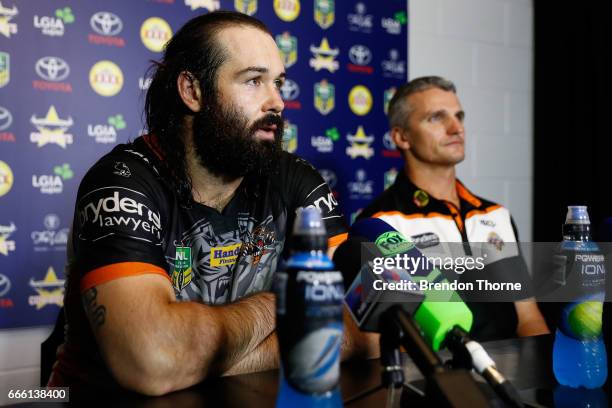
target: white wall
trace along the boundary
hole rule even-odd
[[[32,328],[16,330],[0,330],[0,405],[12,403],[7,397],[8,391],[12,388],[35,387],[39,386],[40,377],[40,345],[50,333],[52,327],[40,327],[38,328]]]
[[[522,241],[531,241],[532,231],[533,144],[532,140],[533,82],[533,8],[531,0],[409,0],[409,78],[430,75],[441,75],[453,81],[458,86],[458,94],[466,112],[467,146],[466,160],[458,167],[459,178],[476,194],[507,206],[512,212]]]

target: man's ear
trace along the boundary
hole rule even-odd
[[[391,137],[396,146],[397,146],[398,150],[403,151],[410,149],[410,143],[408,139],[408,131],[399,127],[393,127],[390,132],[391,132]]]
[[[199,82],[189,71],[182,71],[177,78],[177,88],[180,96],[184,104],[193,112],[199,112],[202,107],[202,97]]]

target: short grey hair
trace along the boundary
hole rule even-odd
[[[408,117],[411,113],[412,109],[408,102],[407,97],[415,93],[434,88],[440,89],[444,91],[456,93],[456,87],[451,81],[439,76],[427,76],[414,79],[399,87],[392,98],[389,104],[388,111],[389,125],[392,130],[394,127],[405,128],[408,122]]]

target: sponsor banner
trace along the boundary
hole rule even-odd
[[[59,2],[0,0],[0,231],[0,280],[0,308],[10,308],[10,318],[1,322],[0,328],[54,324],[60,301],[54,286],[63,280],[63,266],[70,226],[82,220],[86,239],[94,239],[117,230],[126,236],[160,243],[163,222],[151,201],[137,191],[101,190],[84,197],[75,213],[75,195],[80,181],[92,164],[120,143],[135,139],[147,131],[142,112],[146,95],[167,42],[191,18],[218,10],[234,10],[262,20],[269,28],[287,74],[278,92],[284,104],[283,117],[286,122],[282,138],[282,149],[310,161],[330,187],[308,203],[339,218],[340,211],[347,220],[392,182],[395,169],[402,169],[402,160],[389,137],[386,113],[393,93],[408,77],[407,38],[407,9],[404,2],[393,1],[283,0],[158,0],[95,2]],[[190,269],[188,259],[199,255],[195,248],[177,247],[171,279],[175,288],[188,288],[198,272]],[[108,167],[109,177],[138,185],[138,172],[119,159]],[[232,267],[234,248],[225,248],[239,243],[229,241],[220,245],[219,267]],[[257,263],[263,252],[254,242],[244,241],[239,249]],[[491,234],[491,246],[501,246],[501,241]]]

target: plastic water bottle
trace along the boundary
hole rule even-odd
[[[297,408],[302,407],[342,407],[342,402],[339,389],[340,357],[340,348],[343,332],[343,281],[341,273],[334,270],[334,265],[327,255],[327,234],[319,211],[314,207],[298,211],[293,231],[293,239],[289,257],[285,264],[284,271],[277,272],[274,284],[277,302],[276,315],[281,361],[281,380],[276,406]]]
[[[602,312],[605,293],[605,274],[604,257],[595,242],[591,241],[590,222],[586,206],[569,206],[565,223],[563,227],[563,240],[560,245],[560,256],[565,258],[568,281],[574,283],[575,298],[564,305],[555,338],[553,349],[553,371],[558,382],[563,385],[575,388],[581,387],[590,388],[602,387],[607,378],[607,356],[602,334]]]

